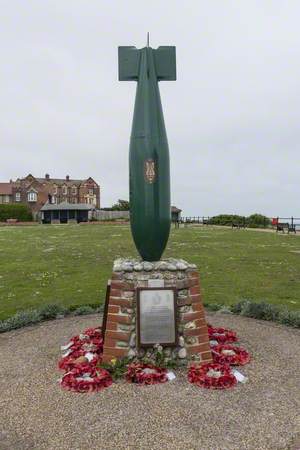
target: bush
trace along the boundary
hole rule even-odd
[[[263,215],[259,214],[253,214],[246,218],[246,225],[251,228],[267,227],[271,225],[271,220],[267,217]]]
[[[208,220],[208,223],[214,225],[220,225],[231,226],[233,223],[242,225],[244,224],[248,227],[252,228],[267,227],[271,225],[271,220],[267,217],[261,214],[256,213],[247,217],[238,215],[223,214],[212,217]]]
[[[277,321],[279,316],[280,310],[277,306],[268,303],[262,302],[257,303],[249,300],[244,300],[239,303],[231,307],[231,311],[240,315],[257,319],[273,321]]]
[[[40,322],[42,319],[39,310],[38,310],[32,309],[34,310],[21,311],[15,314],[15,315],[8,319],[3,321],[0,321],[0,332],[10,331],[11,330],[16,329],[33,324]]]
[[[4,222],[8,219],[16,219],[19,221],[32,221],[33,219],[32,214],[28,206],[24,204],[0,204],[0,222]]]
[[[39,309],[39,311],[41,316],[41,320],[47,320],[56,318],[59,315],[67,315],[69,311],[68,310],[68,309],[60,305],[56,304],[47,304],[43,306]]]
[[[74,315],[83,315],[92,314],[96,312],[96,310],[95,309],[88,305],[84,305],[79,307],[74,310]]]
[[[300,328],[300,311],[290,311],[286,309],[282,311],[281,311],[279,315],[279,322],[285,325],[291,326],[295,327]]]
[[[234,215],[224,214],[220,214],[222,215],[219,215],[212,217],[208,220],[208,224],[217,225],[225,225],[230,226],[233,224],[231,223],[236,223],[243,224],[245,220],[245,218],[244,216]]]
[[[76,304],[72,304],[68,306],[68,311],[73,312],[74,312],[78,309],[82,307],[89,307],[93,309],[94,310],[99,310],[103,309],[103,305],[101,305],[98,303],[86,303],[88,304],[80,305]]]

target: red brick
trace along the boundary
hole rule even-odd
[[[120,311],[120,306],[117,306],[109,304],[108,309],[108,313],[119,313]]]
[[[120,273],[114,272],[112,274],[112,280],[121,280],[123,277],[124,276]]]
[[[110,330],[105,333],[105,338],[108,337],[108,338],[120,340],[128,342],[130,338],[130,332],[128,333],[120,331],[110,331]]]
[[[123,357],[127,355],[128,351],[127,349],[119,348],[108,347],[104,346],[104,351],[103,355],[105,356],[107,354],[112,355],[112,357]]]
[[[194,303],[193,306],[193,311],[196,311],[203,312],[204,315],[204,309],[202,303],[198,302],[200,303]]]
[[[197,302],[201,303],[201,295],[199,294],[193,294],[195,295],[190,295],[189,298],[191,299],[192,303],[199,303]]]
[[[181,323],[185,323],[199,319],[201,319],[201,314],[198,312],[190,312],[192,313],[187,313],[183,314],[183,317],[179,319]]]
[[[122,291],[119,289],[117,289],[111,288],[110,293],[110,297],[121,297],[122,295]]]
[[[105,354],[107,355],[103,355],[102,360],[103,363],[110,363],[111,361],[114,357],[113,355]]]
[[[184,336],[203,336],[208,337],[208,331],[206,326],[203,326],[203,327],[192,329],[188,329],[184,330]]]
[[[126,315],[112,314],[108,314],[108,321],[124,324],[131,324],[131,319],[130,317]]]
[[[198,285],[190,287],[189,291],[191,295],[199,294],[200,296],[200,287],[201,286]]]
[[[117,323],[115,322],[107,321],[106,326],[106,331],[109,330],[117,330]]]
[[[113,348],[116,346],[116,342],[118,342],[116,340],[108,338],[107,335],[108,334],[105,334],[104,345],[104,347],[108,347]]]
[[[213,360],[212,359],[211,351],[209,351],[201,353],[201,357],[203,361],[204,360],[206,363]]]
[[[109,305],[120,306],[131,308],[133,303],[132,299],[117,298],[113,297],[114,298],[110,298],[109,303]]]
[[[196,278],[192,278],[188,279],[187,286],[187,287],[191,288],[189,287],[198,286],[199,284],[199,279],[198,277]]]
[[[111,289],[115,289],[128,290],[133,291],[134,289],[134,285],[135,284],[131,283],[121,280],[113,280],[111,283]]]
[[[108,338],[106,335],[105,337],[104,346],[106,347],[113,348],[117,347],[117,342],[121,340],[119,339]]]
[[[202,353],[207,354],[205,353],[210,352],[210,344],[208,343],[202,343],[204,344],[200,344],[189,347],[187,347],[187,350],[188,354]]]
[[[196,328],[202,327],[202,326],[206,325],[206,321],[205,318],[199,318],[201,319],[197,319],[195,322],[196,324]]]
[[[197,270],[193,270],[195,271],[188,271],[187,273],[189,278],[198,277],[199,277],[199,274]]]

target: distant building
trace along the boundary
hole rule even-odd
[[[93,178],[90,177],[84,180],[78,180],[72,179],[67,175],[65,179],[51,178],[47,173],[44,178],[37,178],[30,174],[23,178],[19,178],[15,181],[11,181],[8,183],[0,183],[0,203],[23,203],[28,204],[35,218],[37,217],[38,213],[47,202],[50,204],[58,204],[65,202],[72,204],[83,204],[90,205],[96,208],[100,208],[100,188]]]
[[[176,206],[171,206],[171,218],[172,222],[178,222],[180,219],[181,214],[182,210],[177,208]]]
[[[96,209],[94,205],[85,203],[73,203],[63,202],[59,204],[55,204],[47,203],[40,209],[41,219],[42,223],[49,224],[69,223],[73,223],[86,222],[94,217]]]
[[[13,187],[12,180],[8,183],[0,183],[0,204],[11,203],[12,203],[12,197],[13,193],[12,189]]]

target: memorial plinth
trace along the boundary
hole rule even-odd
[[[156,344],[162,345],[165,357],[176,360],[184,365],[191,360],[206,363],[212,360],[207,327],[204,310],[201,298],[199,274],[195,265],[189,264],[185,261],[172,258],[155,262],[145,262],[129,259],[115,260],[111,281],[110,292],[107,298],[106,313],[104,317],[104,343],[103,362],[109,362],[115,358],[134,357],[142,358]]]

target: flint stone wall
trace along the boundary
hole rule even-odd
[[[129,259],[119,259],[115,261],[113,269],[104,343],[103,362],[109,362],[112,358],[133,357],[143,357],[147,351],[149,357],[151,350],[137,349],[136,312],[136,287],[148,287],[149,280],[160,279],[164,281],[164,287],[177,287],[177,301],[178,347],[164,347],[164,353],[167,358],[176,359],[180,364],[185,365],[191,360],[206,363],[212,361],[207,327],[204,310],[201,298],[199,274],[195,264],[190,264],[183,260],[171,258],[154,263]]]

